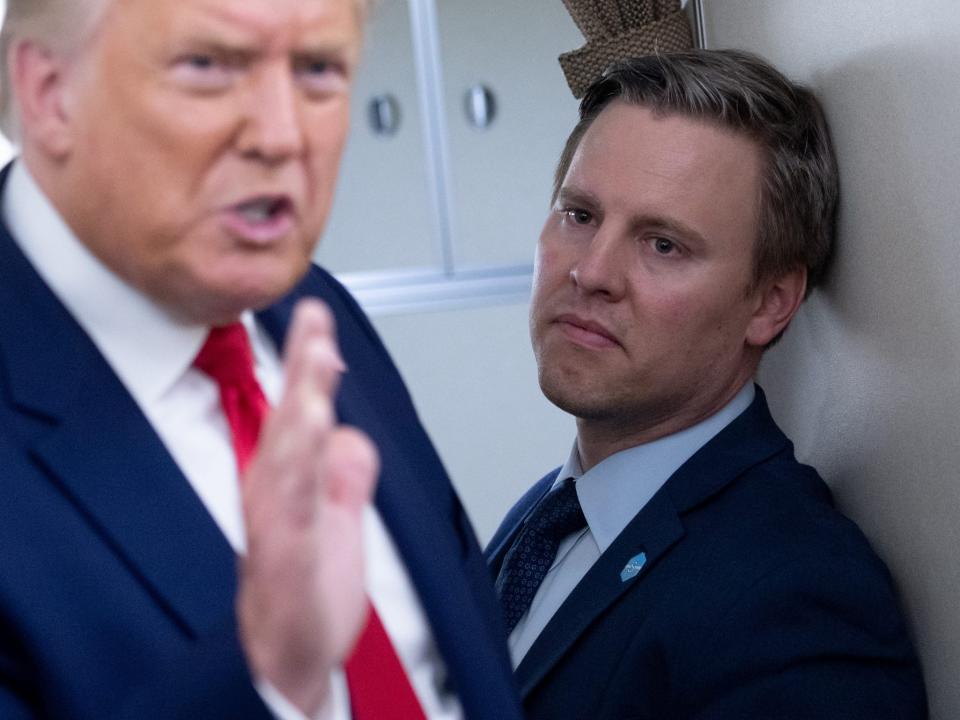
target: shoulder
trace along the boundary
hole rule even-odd
[[[311,265],[307,274],[295,288],[275,307],[289,313],[298,300],[308,297],[313,297],[322,300],[329,306],[337,321],[339,333],[360,333],[368,340],[379,344],[378,336],[369,320],[357,301],[345,286],[326,270],[316,265]]]
[[[798,613],[828,607],[855,622],[867,623],[873,620],[877,633],[896,627],[903,630],[892,578],[860,528],[835,507],[827,485],[813,468],[797,462],[789,451],[755,466],[701,508],[695,508],[683,518],[687,535],[677,552],[698,566],[719,569],[711,572],[717,627],[729,626],[722,614],[744,617],[766,606],[780,615],[793,607]]]
[[[373,325],[356,300],[344,286],[327,271],[313,264],[306,275],[290,293],[278,302],[258,314],[258,318],[276,339],[282,340],[286,333],[294,307],[301,299],[314,298],[323,301],[334,315],[338,343],[351,375],[372,391],[383,390],[405,401],[409,400],[399,374],[386,348]]]
[[[761,678],[796,705],[799,717],[865,717],[853,686],[871,689],[878,699],[876,717],[917,717],[912,710],[922,705],[922,681],[892,576],[859,527],[834,507],[829,488],[814,469],[797,462],[789,450],[755,465],[701,507],[692,508],[683,518],[685,536],[659,569],[663,591],[655,601],[671,632],[669,655],[691,709],[732,702],[731,707],[763,707]],[[822,715],[807,702],[818,693],[837,708],[837,715]],[[734,692],[730,669],[749,681]],[[903,688],[903,693],[891,688],[894,677]],[[879,710],[884,703],[897,710]],[[691,657],[702,658],[698,663],[686,662]]]
[[[732,575],[747,583],[778,573],[782,575],[788,568],[809,565],[825,568],[829,565],[844,564],[849,570],[858,569],[857,576],[867,574],[887,578],[886,568],[876,555],[860,528],[835,507],[829,487],[814,469],[797,461],[789,449],[753,466],[708,501],[684,514],[683,521],[690,547],[707,554],[725,555]]]

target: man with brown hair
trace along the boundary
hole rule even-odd
[[[832,507],[829,490],[813,469],[799,464],[752,379],[764,352],[784,332],[809,290],[819,282],[831,252],[838,195],[837,168],[824,116],[816,98],[753,55],[732,51],[688,51],[626,60],[612,67],[588,90],[557,170],[552,207],[538,244],[530,327],[543,393],[577,420],[577,439],[565,465],[540,480],[512,510],[487,549],[510,633],[509,642],[528,717],[719,719],[735,718],[905,720],[927,716],[923,682],[888,572],[857,528]]]

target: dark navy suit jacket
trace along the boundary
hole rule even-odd
[[[834,510],[828,489],[814,470],[795,461],[791,444],[773,422],[760,389],[753,404],[676,472],[600,558],[552,618],[515,672],[529,719],[574,718],[652,720],[918,720],[927,716],[921,675],[887,570],[855,525]],[[537,483],[511,511],[487,549],[494,575],[526,516],[554,482],[556,470]],[[620,580],[626,563],[642,552],[647,560],[636,577]]]
[[[185,720],[271,718],[253,687],[237,637],[234,614],[236,556],[126,389],[83,331],[45,285],[0,224],[0,496],[0,718]],[[288,298],[258,315],[280,348],[295,300],[308,295],[323,298],[335,313],[342,352],[350,369],[343,379],[337,405],[341,420],[366,430],[380,450],[383,468],[375,501],[412,578],[456,692],[469,718],[512,719],[520,715],[497,607],[486,567],[467,518],[418,419],[400,377],[368,321],[348,293],[326,273],[315,267]]]

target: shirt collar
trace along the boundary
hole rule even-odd
[[[621,451],[605,459],[585,473],[582,469],[576,443],[557,477],[556,484],[568,477],[575,478],[577,494],[590,530],[601,552],[606,550],[627,525],[676,471],[704,445],[749,407],[755,396],[755,386],[749,381],[727,405],[713,415],[697,424],[676,433],[651,442]]]
[[[130,392],[141,406],[148,406],[159,400],[177,381],[191,365],[207,334],[208,327],[182,322],[112,272],[82,244],[35,182],[23,162],[17,160],[11,170],[3,198],[3,212],[14,239],[45,282],[87,333]]]

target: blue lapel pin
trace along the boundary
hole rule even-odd
[[[637,576],[645,565],[647,558],[645,552],[641,552],[630,559],[624,567],[620,574],[620,578],[623,583]]]

